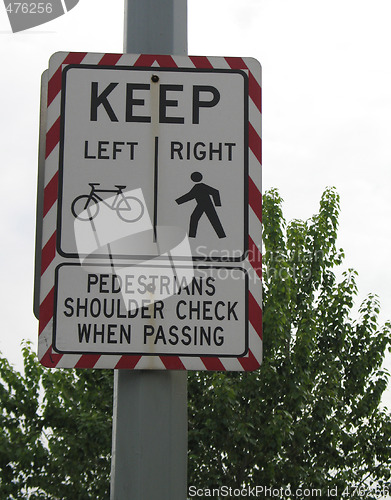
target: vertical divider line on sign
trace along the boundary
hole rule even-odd
[[[156,243],[157,239],[157,210],[158,188],[158,170],[159,154],[158,150],[159,144],[159,139],[156,135],[154,146],[154,195],[153,218],[153,233],[154,237],[153,242]]]

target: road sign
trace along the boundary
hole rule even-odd
[[[255,59],[114,54],[55,53],[50,60],[49,73],[41,264],[39,357],[46,366],[119,368],[247,370],[259,367],[262,350],[261,271],[261,108],[260,65]]]

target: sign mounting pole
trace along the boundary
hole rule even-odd
[[[185,500],[187,496],[187,373],[180,371],[142,371],[114,370],[113,432],[111,486],[110,500]],[[187,55],[187,0],[125,0],[124,52],[133,53]]]

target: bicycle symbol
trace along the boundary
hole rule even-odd
[[[75,198],[71,205],[71,211],[74,217],[82,221],[91,221],[98,215],[100,208],[100,201],[112,210],[115,210],[119,218],[125,222],[136,222],[141,219],[144,213],[144,204],[136,197],[123,194],[123,190],[127,186],[119,185],[115,185],[116,189],[96,189],[101,183],[89,183],[91,190],[89,194],[83,194]],[[116,193],[116,195],[111,203],[106,202],[98,193]]]

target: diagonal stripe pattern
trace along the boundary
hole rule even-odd
[[[262,332],[261,271],[262,196],[261,190],[262,139],[260,130],[261,114],[261,87],[260,74],[252,60],[235,57],[219,58],[199,56],[182,57],[165,55],[94,54],[69,52],[54,54],[55,61],[51,62],[51,72],[48,88],[47,108],[54,118],[48,128],[46,136],[46,150],[44,204],[44,226],[51,210],[56,204],[58,196],[58,177],[59,145],[61,133],[61,98],[62,72],[67,65],[90,64],[105,66],[122,66],[149,67],[157,65],[162,68],[190,67],[201,69],[228,68],[244,71],[247,75],[249,98],[256,112],[249,113],[248,131],[249,163],[248,190],[249,202],[248,211],[256,216],[248,218],[257,222],[250,225],[248,244],[249,285],[248,308],[249,321],[251,325],[247,355],[237,358],[236,364],[231,360],[223,358],[202,356],[189,360],[179,356],[159,356],[162,368],[172,370],[186,370],[186,369],[223,371],[228,369],[245,370],[254,370],[260,366],[262,354],[261,350]],[[53,268],[56,264],[58,257],[56,250],[56,227],[52,226],[46,229],[47,234],[42,250],[41,284],[41,290],[50,290],[41,294],[39,334],[50,340],[53,320],[55,293],[54,288]],[[49,367],[63,366],[80,368],[94,368],[101,359],[101,354],[74,356],[70,356],[74,364],[70,366],[66,361],[67,355],[54,352],[52,346],[47,347],[48,342],[41,342],[39,353],[41,363]],[[120,369],[134,369],[143,364],[143,356],[137,355],[110,356],[116,361],[110,366],[100,363],[98,367]]]

